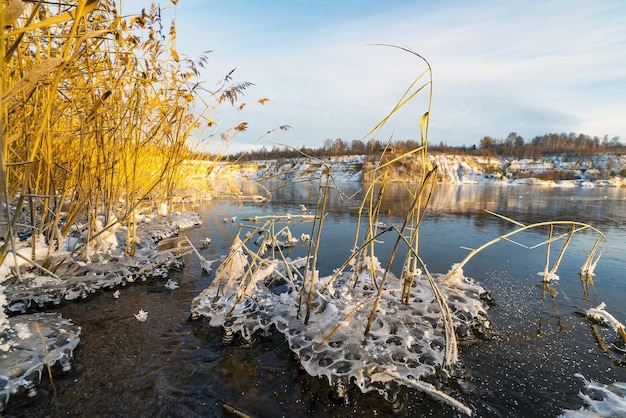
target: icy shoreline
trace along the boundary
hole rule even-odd
[[[59,314],[33,311],[41,308],[57,306],[62,303],[82,299],[104,289],[115,289],[138,280],[145,281],[154,278],[167,277],[171,269],[182,269],[183,263],[180,257],[181,247],[158,249],[158,243],[166,239],[178,235],[180,230],[202,224],[200,216],[195,211],[164,216],[154,215],[144,216],[138,231],[138,246],[134,256],[123,256],[123,246],[117,248],[119,242],[123,242],[125,234],[123,227],[118,231],[106,253],[99,253],[95,260],[85,262],[68,259],[57,269],[55,277],[45,274],[36,268],[30,268],[20,274],[19,280],[10,280],[9,269],[6,265],[0,266],[0,277],[3,309],[0,334],[0,414],[12,396],[25,390],[29,397],[35,395],[45,367],[53,367],[58,363],[64,373],[72,369],[73,352],[80,340],[81,328]],[[29,250],[29,240],[18,243],[18,251]],[[59,251],[56,258],[62,258],[67,252]],[[6,312],[13,315],[7,318]]]

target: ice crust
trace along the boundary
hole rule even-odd
[[[5,311],[1,314],[0,341],[0,413],[5,409],[10,396],[23,389],[30,395],[34,396],[44,367],[59,363],[62,370],[67,371],[71,368],[72,353],[79,341],[80,328],[56,313],[25,313],[85,297],[102,289],[113,288],[138,280],[160,277],[167,278],[170,270],[183,268],[183,261],[178,255],[178,249],[156,248],[163,239],[177,235],[180,230],[202,224],[198,213],[189,212],[182,214],[173,214],[166,216],[142,216],[140,221],[146,225],[137,231],[137,247],[134,257],[124,256],[115,246],[124,239],[125,230],[118,231],[117,238],[107,241],[112,244],[91,260],[72,259],[61,244],[58,252],[54,253],[53,264],[61,262],[53,276],[26,262],[15,265],[9,264],[15,257],[7,256],[7,265],[0,266],[0,282],[5,281],[12,269],[20,268],[20,275],[15,274],[10,282],[0,286],[0,301]],[[29,258],[32,250],[28,241],[23,241],[18,251]],[[76,226],[77,236],[73,237],[73,246],[80,242],[80,228]],[[37,253],[47,254],[45,243],[41,243]],[[6,312],[19,315],[8,318]]]
[[[586,316],[600,323],[604,323],[611,327],[612,329],[616,331],[620,328],[624,329],[624,325],[617,320],[613,315],[606,311],[606,304],[603,302],[595,308],[591,308],[586,311]]]
[[[586,405],[577,410],[564,410],[560,418],[580,418],[603,417],[622,417],[626,416],[626,383],[618,382],[609,385],[605,385],[594,381],[589,381],[585,379],[583,375],[577,373],[575,376],[581,378],[585,385],[585,391],[578,394],[582,398]]]
[[[22,274],[21,280],[7,286],[5,293],[8,303],[7,310],[12,313],[24,313],[32,310],[62,303],[62,302],[85,298],[89,295],[103,289],[111,289],[138,280],[145,280],[156,277],[167,277],[169,269],[182,268],[182,260],[172,258],[170,254],[159,253],[149,249],[137,250],[135,257],[126,257],[114,258],[103,264],[74,265],[70,274],[61,279],[48,276],[41,276],[33,272]]]
[[[433,375],[443,362],[445,342],[440,310],[426,276],[416,276],[409,304],[401,304],[402,282],[391,273],[387,279],[375,320],[366,339],[364,334],[376,289],[372,283],[372,274],[367,268],[361,272],[356,287],[354,272],[344,272],[331,282],[331,277],[320,278],[316,281],[309,321],[304,323],[306,305],[298,312],[298,302],[303,280],[289,280],[290,272],[295,277],[301,277],[293,263],[274,260],[263,260],[258,269],[252,269],[234,282],[232,274],[220,276],[192,302],[192,318],[206,317],[212,327],[223,327],[226,331],[239,333],[245,339],[250,340],[255,332],[268,329],[273,326],[285,336],[292,351],[297,354],[303,368],[312,376],[325,376],[331,386],[355,384],[364,392],[375,390],[391,400],[401,385],[416,387],[419,380]],[[436,276],[438,285],[450,308],[458,338],[472,338],[483,335],[489,327],[487,307],[480,297],[487,292],[472,279],[463,276],[462,270],[453,279],[443,280],[446,275]],[[231,250],[241,256],[241,241],[236,241]],[[364,264],[377,266],[376,277],[380,278],[383,273],[376,262]],[[228,257],[220,269],[227,269]],[[240,258],[234,265],[240,267],[242,263]],[[258,273],[262,275],[260,279],[253,278]],[[335,334],[327,338],[335,328]]]
[[[7,302],[7,310],[12,313],[24,313],[43,307],[83,298],[102,289],[111,289],[138,280],[146,280],[150,278],[167,277],[169,270],[182,268],[182,260],[176,257],[169,251],[156,251],[157,244],[164,239],[177,235],[180,229],[202,224],[198,213],[190,212],[183,214],[156,218],[148,217],[143,221],[151,224],[138,232],[138,247],[133,257],[126,257],[119,253],[110,253],[98,261],[87,262],[75,261],[63,264],[56,273],[58,277],[43,274],[35,268],[21,274],[20,279],[8,284],[5,291]]]
[[[23,390],[30,396],[35,395],[45,366],[53,366],[58,363],[64,372],[68,372],[72,367],[73,351],[79,342],[80,328],[67,319],[62,318],[60,314],[54,313],[35,313],[9,318],[10,330],[2,334],[0,340],[5,350],[0,351],[0,411],[4,410],[11,396]]]

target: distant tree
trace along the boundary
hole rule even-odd
[[[413,150],[419,147],[420,145],[420,143],[414,140],[410,139],[411,140],[407,140],[406,143],[408,150]]]
[[[367,153],[367,154],[371,155],[376,154],[381,151],[383,147],[382,146],[379,141],[374,139],[370,139],[367,143],[366,147]]]
[[[333,155],[340,155],[344,153],[344,152],[347,148],[345,143],[344,142],[341,138],[334,139],[332,151]]]
[[[489,136],[482,137],[478,146],[450,146],[441,141],[437,144],[430,142],[430,151],[448,154],[465,154],[485,156],[495,156],[499,155],[518,158],[538,158],[548,155],[560,154],[568,156],[575,156],[592,155],[599,152],[609,152],[617,154],[626,154],[626,146],[622,144],[617,136],[610,139],[606,134],[602,139],[583,134],[571,133],[550,133],[535,137],[527,144],[518,133],[512,132],[504,139],[496,139]],[[254,151],[232,155],[231,161],[246,161],[258,159],[291,158],[298,158],[304,154],[320,158],[338,155],[361,154],[375,157],[380,154],[386,145],[373,138],[365,142],[361,140],[354,140],[348,143],[338,138],[324,140],[322,147],[316,148],[302,147],[298,150],[287,147],[280,148],[275,146],[270,150],[264,147]],[[390,144],[397,153],[407,153],[420,147],[421,142],[411,139],[394,141]]]
[[[601,145],[604,149],[608,148],[609,142],[609,140],[608,135],[605,135],[602,140]]]
[[[523,147],[525,144],[523,137],[519,135],[515,135],[514,142],[514,147],[519,148]]]
[[[335,140],[327,138],[329,139],[325,139],[324,142],[323,149],[328,152],[326,153],[331,153],[333,149],[334,145],[334,141]]]
[[[610,140],[609,145],[610,148],[616,148],[621,146],[619,145],[621,145],[619,136],[615,136]]]
[[[489,136],[485,136],[480,140],[479,147],[485,149],[494,148],[496,144],[496,140],[492,138]]]
[[[361,140],[356,139],[351,142],[351,152],[354,154],[365,154],[366,148],[365,143]]]

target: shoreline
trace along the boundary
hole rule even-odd
[[[512,160],[502,157],[483,157],[460,155],[435,154],[427,156],[429,169],[437,166],[437,182],[452,184],[491,184],[514,186],[519,184],[555,187],[626,187],[626,178],[620,174],[626,173],[626,157],[606,154],[594,156],[593,158],[566,158],[558,155],[533,160],[527,159]],[[375,180],[374,175],[379,176],[382,171],[375,169],[382,161],[370,160],[366,155],[353,156],[331,157],[323,159],[307,158],[253,161],[242,163],[221,162],[192,160],[185,162],[185,175],[195,181],[228,181],[241,180],[258,181],[271,180],[294,181],[316,181],[330,168],[331,175],[336,183],[353,182],[367,182]],[[385,168],[388,174],[387,181],[393,183],[414,181],[419,172],[420,161],[408,157],[394,163],[393,168]]]

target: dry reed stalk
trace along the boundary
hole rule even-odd
[[[50,353],[49,352],[45,337],[44,336],[37,321],[33,321],[32,323],[40,337],[43,349],[46,356]],[[46,363],[45,366],[48,373],[49,380],[53,390],[54,397],[56,397],[57,392],[52,373],[52,369],[50,365]]]
[[[604,248],[606,244],[606,237],[599,234],[595,242],[593,247],[588,256],[581,269],[580,274],[591,277],[600,258]],[[596,258],[595,254],[599,247],[600,253]]]
[[[550,256],[550,252],[552,240],[552,235],[554,227],[554,225],[550,224],[548,226],[548,237],[546,249],[546,264],[544,270],[544,281],[548,281],[549,273]]]
[[[567,236],[566,240],[562,247],[560,252],[559,255],[555,261],[553,266],[550,272],[552,274],[556,274],[556,272],[565,253],[573,236],[575,231],[575,228],[572,224],[572,227],[569,232]]]
[[[601,256],[602,250],[596,255],[598,247],[604,248],[606,241],[606,236],[598,229],[588,224],[575,221],[548,221],[525,225],[519,223],[515,222],[516,225],[523,225],[514,230],[489,241],[477,248],[472,250],[469,254],[448,273],[448,276],[452,276],[462,269],[472,258],[486,248],[501,241],[511,241],[510,237],[529,230],[538,228],[547,227],[552,228],[558,225],[566,225],[573,229],[567,234],[561,235],[558,239],[566,238],[568,243],[573,234],[577,232],[589,229],[598,235],[594,245],[590,251],[587,259],[581,271],[597,264]],[[549,238],[547,241],[528,248],[532,249],[540,245],[546,245],[549,247],[554,238]]]
[[[424,180],[419,193],[415,197],[411,206],[405,217],[404,221],[401,227],[397,230],[398,236],[395,242],[386,266],[384,270],[383,276],[377,285],[378,289],[375,302],[370,314],[365,330],[365,337],[367,337],[372,324],[375,318],[380,300],[382,296],[386,279],[390,272],[392,263],[394,259],[400,243],[404,239],[404,234],[415,211],[421,201],[422,192],[428,183],[429,179],[436,170],[431,170]],[[411,244],[410,248],[413,248]]]
[[[308,292],[306,306],[306,311],[304,321],[305,325],[308,324],[310,316],[313,299],[314,289],[317,272],[317,265],[323,222],[325,216],[331,176],[330,171],[330,166],[325,165],[325,179],[320,179],[320,183],[318,191],[318,202],[316,205],[316,212],[311,232],[316,234],[314,239],[315,245],[310,245],[307,257],[307,264],[305,272],[304,279],[300,294],[300,300],[302,299],[303,293],[306,286],[306,278],[309,277]],[[311,248],[313,248],[312,262],[308,263],[311,258]],[[325,183],[322,185],[322,180]]]
[[[50,243],[48,258],[76,222],[87,223],[87,248],[102,235],[110,232],[118,222],[128,226],[126,253],[130,255],[134,250],[137,207],[149,198],[171,204],[181,165],[193,152],[189,139],[194,129],[225,100],[233,106],[250,83],[233,83],[230,73],[217,91],[211,93],[211,102],[201,97],[203,91],[197,78],[206,58],[203,54],[197,62],[180,56],[175,45],[177,35],[174,25],[165,36],[162,32],[161,12],[157,4],[147,8],[138,16],[124,17],[113,0],[76,0],[61,7],[61,2],[39,2],[22,5],[17,1],[9,2],[0,17],[1,38],[0,134],[3,140],[0,155],[0,186],[4,201],[8,203],[17,197],[17,205],[1,207],[4,243],[0,249],[0,263],[14,245],[12,240],[24,208],[35,244],[43,234]],[[103,217],[103,229],[96,228],[96,219]],[[48,196],[23,199],[23,195]]]

